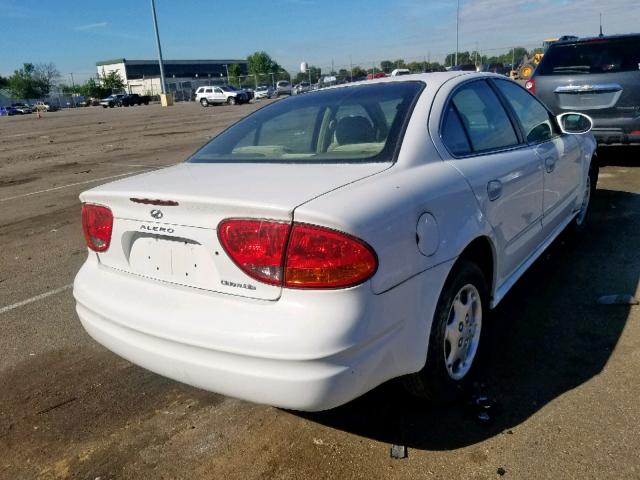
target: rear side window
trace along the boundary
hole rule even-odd
[[[457,90],[451,100],[458,113],[471,142],[471,146],[474,152],[480,152],[510,147],[518,144],[518,138],[505,110],[496,95],[484,81],[476,81],[465,85]]]
[[[537,99],[522,88],[511,81],[503,80],[495,80],[495,84],[505,97],[517,116],[524,130],[525,136],[528,143],[539,143],[549,140],[557,133],[554,124],[547,110]]]
[[[460,156],[471,153],[471,147],[467,138],[464,128],[456,111],[452,104],[449,105],[445,113],[442,131],[442,139],[449,150],[453,155]]]
[[[536,75],[553,75],[603,73],[608,73],[640,70],[640,37],[630,37],[615,39],[597,39],[590,41],[566,45],[560,44],[552,45],[546,53],[536,71]]]

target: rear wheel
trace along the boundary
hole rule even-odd
[[[200,103],[202,107],[208,107],[209,105],[209,103],[207,99],[205,98],[201,98]]]
[[[440,403],[448,403],[457,400],[468,388],[477,368],[481,341],[488,308],[488,292],[487,283],[481,270],[475,263],[460,259],[450,274],[440,295],[432,323],[425,366],[418,373],[405,377],[405,385],[412,394]]]

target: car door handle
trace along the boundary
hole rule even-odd
[[[502,183],[498,180],[491,180],[487,185],[487,191],[490,202],[499,199],[502,193]]]
[[[556,159],[551,156],[547,156],[544,161],[545,165],[545,169],[547,173],[552,173],[555,169],[556,163]]]

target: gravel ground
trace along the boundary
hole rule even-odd
[[[410,399],[394,380],[341,408],[318,414],[301,414],[235,400],[175,383],[128,363],[102,348],[86,335],[77,320],[69,285],[86,255],[80,224],[78,193],[113,178],[177,163],[230,123],[257,108],[252,105],[204,109],[194,104],[179,104],[167,110],[157,106],[111,109],[91,108],[0,119],[0,479],[64,478],[81,479],[165,478],[292,479],[311,478],[537,478],[640,478],[640,381],[640,306],[595,304],[600,295],[623,293],[639,295],[640,254],[640,155],[637,149],[612,149],[601,152],[602,169],[590,229],[579,239],[562,236],[519,282],[493,314],[480,391],[498,400],[489,425],[478,424],[463,405],[440,407]],[[408,459],[391,460],[388,449],[394,443],[408,446]]]

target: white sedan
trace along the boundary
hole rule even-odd
[[[590,118],[572,113],[554,117],[538,100],[514,82],[494,74],[450,72],[395,77],[336,87],[270,104],[227,129],[178,166],[117,181],[82,193],[82,223],[90,255],[75,279],[74,290],[79,318],[90,335],[115,353],[154,372],[213,392],[285,408],[314,411],[336,407],[395,377],[405,376],[410,391],[436,401],[454,400],[472,380],[490,311],[565,227],[582,230],[597,177]]]
[[[275,92],[275,91],[271,86],[265,85],[261,85],[257,87],[256,88],[254,92],[255,98],[256,99],[267,98],[271,98]]]

